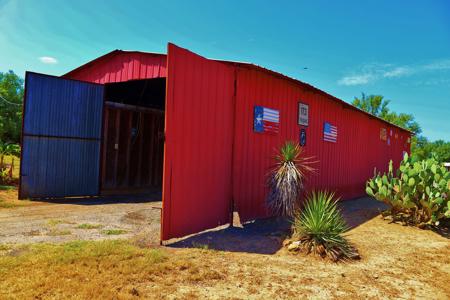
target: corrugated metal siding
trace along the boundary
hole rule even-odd
[[[169,44],[168,51],[168,69],[166,111],[166,138],[163,189],[162,240],[182,236],[224,224],[229,222],[231,198],[231,171],[233,131],[233,115],[234,71],[232,67],[225,64],[205,59],[179,47]]]
[[[397,166],[404,150],[409,152],[408,132],[354,109],[348,104],[309,85],[272,71],[248,64],[207,60],[170,44],[168,66],[166,55],[134,52],[115,51],[67,74],[66,77],[98,83],[106,83],[168,76],[166,98],[166,139],[163,193],[162,239],[180,236],[216,226],[227,222],[227,200],[232,196],[242,221],[268,216],[265,205],[266,177],[273,160],[274,149],[279,147],[286,140],[298,140],[301,126],[297,125],[298,102],[309,104],[310,125],[306,128],[307,136],[306,155],[313,156],[319,161],[317,175],[311,175],[307,183],[307,189],[325,189],[334,190],[345,199],[364,195],[364,182],[373,174],[374,168],[380,171],[386,170],[388,161],[392,158]],[[279,134],[275,135],[253,133],[253,109],[256,104],[280,110],[281,121]],[[334,144],[323,141],[323,124],[327,120],[339,128],[338,142]],[[233,72],[237,72],[237,93],[235,107],[229,105],[234,93]],[[379,138],[380,128],[386,128],[391,141],[390,146]]]
[[[101,120],[103,105],[103,86],[85,83],[44,75],[32,73],[27,73],[26,80],[27,87],[26,104],[24,115],[24,126],[23,130],[25,135],[40,135],[66,137],[91,138],[99,138],[101,134],[102,120]]]
[[[97,195],[99,180],[99,163],[103,102],[103,87],[95,84],[80,82],[34,73],[27,73],[25,87],[23,141],[21,171],[21,178],[20,197],[58,197],[82,195]]]
[[[261,71],[240,67],[237,76],[236,122],[234,135],[233,188],[233,196],[236,208],[242,221],[268,216],[268,212],[265,205],[266,187],[266,177],[273,163],[274,150],[287,140],[298,141],[301,126],[297,124],[298,112],[298,102],[309,104],[309,125],[306,129],[307,139],[305,150],[307,156],[313,156],[319,161],[316,165],[318,175],[310,175],[307,184],[307,189],[326,189],[335,191],[345,199],[364,196],[365,181],[372,175],[375,167],[381,171],[385,171],[389,160],[393,159],[398,166],[403,151],[409,151],[409,144],[405,143],[410,134],[375,118],[369,119],[367,115],[336,102],[308,88]],[[280,110],[280,133],[275,135],[257,133],[253,132],[253,109],[256,104]],[[338,127],[338,143],[323,142],[323,124],[327,120]],[[379,138],[381,127],[387,128],[388,134],[391,129],[399,135],[396,140],[394,132],[389,146]]]
[[[100,146],[98,141],[57,138],[47,138],[28,136],[24,136],[23,143],[23,159],[21,167],[21,174],[22,178],[21,187],[21,197],[28,198],[65,197],[72,196],[89,196],[98,195],[99,161]]]
[[[156,78],[161,77],[166,77],[166,55],[160,54],[154,54],[135,52],[117,51],[112,55],[104,59],[100,59],[96,62],[92,63],[68,73],[63,77],[67,78],[104,84],[107,83],[120,82],[132,80]]]

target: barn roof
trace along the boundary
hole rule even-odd
[[[314,86],[300,80],[258,65],[248,62],[242,62],[214,59],[213,60],[220,62],[237,66],[261,71],[292,82],[305,88],[311,90],[328,98],[336,102],[349,109],[352,109],[360,112],[372,118],[377,119],[385,123],[412,134],[410,130],[401,127],[354,106],[322,90]],[[167,57],[167,54],[159,53],[138,51],[122,50],[117,49],[108,53],[86,63],[61,76],[70,78],[72,74],[74,74],[82,70],[95,65],[112,59],[114,56],[124,54],[139,54],[153,56]]]

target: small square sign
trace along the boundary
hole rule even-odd
[[[309,105],[303,103],[299,103],[298,114],[298,124],[304,126],[308,126],[309,118]]]
[[[386,128],[380,128],[380,140],[386,141],[387,139],[387,132]]]

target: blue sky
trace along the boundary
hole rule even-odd
[[[428,138],[450,140],[450,1],[268,1],[82,1],[18,1],[0,0],[0,71],[11,69],[23,76],[25,70],[60,75],[90,60],[114,49],[166,52],[166,43],[170,41],[207,57],[252,62],[278,71],[309,83],[346,101],[350,101],[363,92],[367,94],[381,94],[392,101],[390,106],[394,111],[413,113]]]

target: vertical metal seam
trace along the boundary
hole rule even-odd
[[[233,108],[232,123],[232,131],[231,148],[231,170],[230,174],[231,178],[231,194],[229,207],[230,213],[230,226],[233,227],[233,216],[235,209],[234,188],[234,184],[235,180],[234,179],[235,157],[235,148],[236,130],[236,126],[237,104],[237,82],[238,78],[237,75],[238,71],[236,65],[233,65],[234,80],[233,87],[234,90],[233,95],[233,100],[232,104]]]

